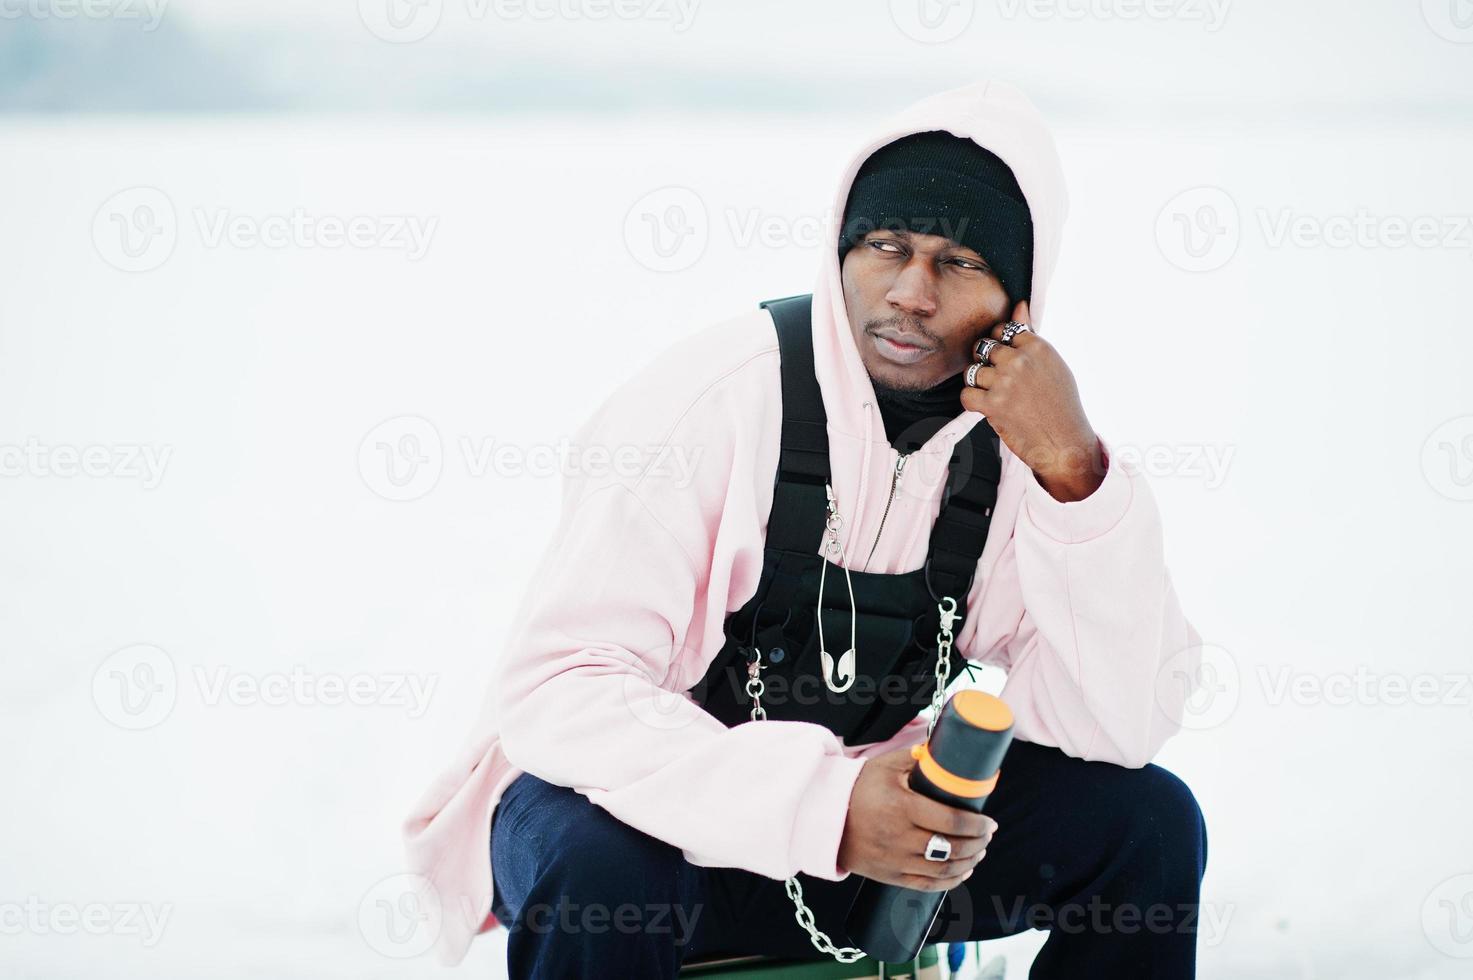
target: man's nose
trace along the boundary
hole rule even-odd
[[[932,316],[937,310],[936,284],[926,262],[914,257],[899,273],[886,294],[885,300],[898,310],[912,316]]]

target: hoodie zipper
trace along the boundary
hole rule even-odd
[[[894,499],[899,480],[909,453],[899,454],[897,459],[889,495],[881,519],[878,531],[870,552],[867,558],[863,570],[867,570],[869,562],[872,558],[883,530],[890,506]]]

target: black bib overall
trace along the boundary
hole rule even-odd
[[[953,635],[959,635],[967,598],[987,536],[1001,473],[998,438],[984,418],[953,448],[942,505],[931,533],[927,559],[921,568],[896,575],[850,571],[857,613],[856,678],[844,693],[834,693],[824,682],[815,617],[821,572],[827,563],[822,610],[825,647],[835,659],[851,646],[850,600],[844,569],[813,550],[824,534],[830,476],[825,410],[814,370],[811,330],[811,294],[761,303],[772,311],[780,346],[782,407],[781,451],[759,585],[750,601],[725,619],[726,643],[690,696],[729,727],[749,720],[753,701],[745,690],[754,649],[761,651],[764,708],[769,719],[809,721],[826,726],[850,746],[889,739],[929,704],[934,687],[941,598],[951,595],[957,603]],[[963,659],[952,651],[949,676],[955,677]]]

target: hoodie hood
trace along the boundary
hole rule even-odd
[[[1052,272],[1055,265],[1068,204],[1062,168],[1054,140],[1037,108],[1014,86],[995,80],[985,80],[927,97],[885,121],[850,156],[835,191],[828,214],[825,242],[837,242],[851,186],[863,162],[877,149],[906,135],[940,129],[966,138],[998,155],[1013,171],[1030,207],[1034,230],[1032,293],[1029,303],[1033,329],[1040,330],[1044,322]],[[874,410],[874,388],[856,347],[844,302],[837,248],[826,248],[814,290],[814,339],[818,373],[831,426],[837,432],[862,435],[865,416]],[[964,426],[958,437],[983,417],[976,412],[964,412],[951,424]]]
[[[850,189],[864,161],[880,147],[911,134],[940,129],[971,140],[1000,157],[1013,172],[1029,206],[1034,230],[1030,326],[1041,331],[1068,205],[1066,186],[1055,142],[1041,114],[1020,90],[1004,81],[984,80],[927,97],[884,121],[850,154],[827,212],[826,243],[838,242]],[[893,451],[885,439],[873,385],[856,346],[844,300],[837,247],[825,248],[813,294],[813,338],[816,375],[820,384],[831,433],[859,438],[865,442],[865,459],[857,492],[849,492],[857,516],[864,508],[870,451]],[[978,412],[959,410],[957,416],[934,434],[921,451],[946,450],[984,417]],[[845,489],[836,485],[840,508],[845,509]]]

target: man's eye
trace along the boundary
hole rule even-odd
[[[871,240],[869,244],[878,249],[893,251],[899,251],[898,247],[892,242],[885,240]]]
[[[986,272],[991,271],[986,265],[980,264],[964,258],[955,258],[950,260],[964,268]]]

